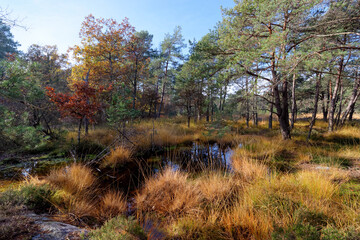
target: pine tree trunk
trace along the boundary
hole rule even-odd
[[[272,88],[270,93],[271,99],[270,107],[269,122],[269,129],[272,129],[273,113],[274,111],[274,103],[273,105],[274,100],[273,91]]]
[[[350,111],[348,120],[351,121],[353,120],[353,116],[355,109],[355,102],[352,106]]]
[[[357,77],[357,74],[356,76],[356,80],[355,80],[353,89],[352,94],[349,101],[348,105],[345,110],[340,122],[340,126],[343,126],[345,123],[347,116],[348,114],[349,116],[349,121],[351,121],[354,110],[355,104],[358,98],[360,93],[359,89],[360,85],[360,77]]]
[[[317,77],[316,84],[316,88],[314,104],[314,108],[311,121],[309,126],[309,130],[307,138],[307,141],[309,141],[313,127],[315,124],[317,112],[319,96],[321,83],[321,75],[319,72]]]
[[[292,106],[291,113],[292,111],[291,120],[291,129],[295,128],[294,127],[294,124],[296,120],[296,112],[297,108],[296,104],[295,87],[296,76],[294,72],[293,76],[292,87]]]
[[[246,87],[245,91],[246,89],[246,103],[245,101],[246,105],[246,126],[249,127],[250,115],[249,99],[249,93],[248,80],[248,76],[246,79],[245,85],[246,84],[245,88]]]
[[[279,85],[275,85],[273,89],[274,93],[275,106],[277,111],[277,114],[279,122],[280,130],[282,137],[284,140],[289,139],[291,139],[290,128],[289,120],[288,99],[288,93],[287,89],[288,87],[288,83],[286,79],[285,78],[282,82],[282,88],[280,92],[278,86]],[[281,97],[280,95],[281,92]]]
[[[335,119],[335,125],[338,126],[340,122],[340,117],[342,112],[343,96],[343,87],[341,82],[340,93],[340,101],[339,99],[340,104],[339,105],[339,109]]]
[[[136,105],[136,101],[137,87],[137,76],[138,64],[138,60],[136,57],[135,66],[134,80],[133,85],[133,104],[132,109],[136,110],[135,109]]]
[[[253,112],[252,116],[253,118],[253,122],[256,127],[258,126],[258,112],[257,105],[258,107],[257,96],[257,85],[258,81],[256,77],[254,81],[254,85],[253,89],[254,87],[253,100]]]
[[[332,94],[330,90],[330,92],[332,95],[330,98],[329,114],[328,119],[328,131],[331,132],[334,130],[334,117],[336,108],[336,104],[338,96],[338,91],[340,87],[341,80],[341,76],[343,71],[343,63],[344,59],[345,58],[341,57],[339,65],[338,76],[336,80],[335,86],[333,91]]]

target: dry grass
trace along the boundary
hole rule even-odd
[[[81,132],[81,139],[88,140],[104,146],[107,146],[111,144],[117,137],[117,133],[114,131],[110,129],[106,128],[101,128],[91,129],[90,127],[88,135],[86,137],[84,132]],[[67,142],[76,141],[78,132],[76,131],[78,130],[71,130],[73,131],[69,131],[66,135],[65,138]]]
[[[326,133],[323,135],[326,140],[335,142],[348,144],[352,145],[356,144],[355,145],[359,144],[360,134],[360,128],[357,126],[345,126],[340,129],[336,130],[335,131]]]
[[[153,122],[151,121],[143,121],[140,123],[134,125],[135,129],[139,134],[133,138],[133,142],[137,144],[137,149],[142,150],[149,150],[152,146],[159,147],[176,145],[193,141],[195,140],[197,135],[203,128],[203,123],[201,122],[193,125],[189,129],[184,123],[175,124],[167,120],[159,119]]]
[[[357,142],[360,135],[360,130],[355,127],[346,127],[331,133],[320,135],[309,143],[305,142],[302,134],[309,124],[303,120],[296,123],[297,132],[291,141],[282,141],[279,135],[274,136],[271,130],[263,135],[242,135],[227,133],[219,139],[212,139],[222,145],[243,143],[241,147],[236,149],[232,157],[232,173],[206,172],[194,176],[168,168],[146,180],[144,184],[135,197],[135,206],[139,219],[156,219],[169,235],[171,239],[270,239],[272,234],[279,227],[286,229],[299,223],[308,224],[301,216],[310,212],[316,221],[320,218],[323,224],[344,230],[353,227],[360,230],[360,207],[358,194],[350,191],[345,194],[342,191],[343,186],[349,183],[349,176],[346,169],[338,169],[339,165],[333,162],[340,158],[355,160],[360,159]],[[127,206],[125,197],[122,193],[115,191],[104,192],[97,188],[96,179],[92,171],[86,167],[75,164],[66,169],[55,170],[45,179],[53,185],[64,190],[63,199],[67,199],[63,211],[81,217],[91,216],[102,220],[125,212]],[[154,125],[155,134],[152,138],[153,125],[151,121],[141,123],[134,126],[138,133],[133,140],[139,146],[136,150],[147,149],[154,145],[162,147],[179,144],[196,139],[208,141],[214,136],[203,135],[204,123],[199,123],[189,128],[182,122],[176,125],[164,120],[157,120]],[[110,156],[103,161],[105,165],[112,166],[129,161],[131,154],[128,149],[121,147],[113,150]],[[269,171],[271,164],[276,162],[293,164],[297,166],[311,165],[313,168],[302,169],[291,172],[273,170]],[[242,120],[232,125],[241,132],[261,134],[267,126],[267,122],[262,122],[258,128],[246,129]],[[312,163],[328,159],[332,168],[318,168]],[[320,134],[326,126],[320,120],[316,127]],[[32,182],[41,184],[41,180],[35,178]]]
[[[210,172],[196,180],[196,186],[200,191],[202,195],[208,203],[216,204],[224,202],[228,199],[232,198],[235,193],[241,188],[242,184],[233,177],[224,175],[224,173],[216,172]]]
[[[127,208],[127,202],[123,193],[111,190],[104,193],[104,192],[97,184],[97,180],[92,171],[89,167],[79,164],[72,164],[69,168],[54,170],[46,177],[46,181],[58,189],[55,194],[53,199],[53,203],[62,214],[69,220],[82,222],[86,219],[96,219],[101,222],[102,222],[118,215],[121,215],[125,213]]]
[[[82,164],[74,163],[68,167],[60,169],[52,170],[48,176],[46,177],[46,181],[53,185],[62,189],[72,194],[77,194],[77,193],[81,194],[82,192],[86,191],[90,188],[93,187],[96,182],[96,178],[94,175],[92,170],[88,167]]]
[[[119,146],[114,149],[112,149],[109,155],[105,158],[104,159],[102,163],[102,166],[107,167],[105,166],[115,167],[118,165],[122,165],[130,161],[131,161],[132,154],[132,150],[129,149],[124,147],[125,146]]]
[[[174,217],[182,216],[192,214],[196,215],[200,212],[201,193],[192,185],[187,182],[188,175],[184,173],[167,168],[160,174],[154,178],[151,178],[146,181],[144,188],[139,191],[135,198],[138,214],[142,215],[145,213],[155,213],[160,216],[173,218]]]
[[[117,191],[109,191],[101,198],[100,215],[104,217],[103,218],[107,219],[115,216],[120,215],[125,213],[127,208],[127,204],[126,199],[122,193]]]
[[[235,150],[231,158],[232,164],[233,169],[235,172],[243,181],[248,182],[259,179],[264,179],[268,174],[268,167],[250,158],[249,157],[243,149],[237,148],[239,149]]]

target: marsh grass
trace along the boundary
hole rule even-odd
[[[96,182],[96,178],[93,173],[92,169],[86,166],[79,163],[74,163],[68,167],[52,170],[46,179],[49,183],[54,185],[72,194],[80,194],[85,191],[92,187]]]
[[[101,200],[100,211],[100,215],[104,217],[106,219],[114,217],[120,215],[125,214],[125,213],[127,209],[127,202],[125,197],[122,192],[114,191],[108,191],[102,196]]]
[[[147,179],[144,186],[135,197],[137,210],[140,217],[145,217],[146,213],[154,213],[159,216],[173,218],[186,215],[195,215],[199,213],[200,209],[201,193],[192,185],[188,183],[188,174],[177,171],[174,171],[170,168],[166,168],[164,171],[154,178]]]
[[[103,159],[102,164],[103,167],[109,166],[113,168],[119,166],[119,165],[123,165],[130,161],[131,161],[132,155],[132,150],[121,145],[111,150],[110,154]]]
[[[169,148],[196,140],[203,142],[214,141],[223,146],[229,145],[235,146],[231,161],[231,172],[222,172],[204,168],[202,172],[194,174],[166,167],[153,175],[144,175],[145,181],[136,192],[132,206],[137,219],[123,217],[127,209],[127,195],[119,190],[101,186],[99,177],[94,170],[78,163],[63,169],[54,170],[44,179],[33,178],[28,180],[33,186],[51,185],[54,192],[49,201],[69,218],[75,221],[103,223],[110,218],[116,217],[94,232],[93,239],[100,236],[139,238],[138,233],[144,232],[138,224],[149,221],[160,224],[157,228],[165,233],[168,239],[348,239],[358,239],[360,226],[360,183],[351,178],[348,168],[354,166],[360,157],[357,144],[360,137],[360,130],[355,126],[347,126],[332,133],[326,133],[325,123],[319,120],[315,127],[317,134],[310,142],[306,142],[305,137],[308,125],[307,121],[298,121],[295,126],[294,135],[292,141],[282,141],[275,123],[274,130],[266,130],[267,122],[261,122],[258,127],[246,128],[244,121],[232,122],[223,122],[209,135],[209,123],[199,122],[188,128],[182,118],[177,120],[176,126],[163,118],[154,122],[146,121],[132,125],[136,132],[130,139],[137,144],[132,151],[151,151],[155,148]],[[123,146],[113,150],[108,158],[104,159],[104,166],[120,166],[130,160],[134,153]],[[110,142],[112,138],[106,130],[99,130],[91,136],[99,139],[98,144]],[[231,131],[218,134],[224,126],[230,126]],[[132,231],[130,226],[135,226],[139,231]],[[301,166],[310,165],[308,169]]]

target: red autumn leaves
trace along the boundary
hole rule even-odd
[[[47,94],[50,98],[52,102],[54,102],[61,114],[63,118],[68,116],[79,119],[83,119],[86,118],[92,121],[95,114],[99,111],[101,107],[100,99],[100,95],[104,90],[103,86],[97,89],[91,87],[86,81],[74,84],[74,91],[72,94],[60,93],[56,93],[54,89],[50,87],[46,87],[47,91]]]

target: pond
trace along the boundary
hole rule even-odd
[[[43,176],[47,174],[52,168],[64,166],[72,161],[71,159],[62,157],[58,157],[54,156],[55,157],[43,156],[24,156],[20,157],[14,156],[0,160],[0,179],[7,179],[20,180],[30,175],[36,175]]]
[[[230,160],[233,150],[229,146],[225,147],[220,147],[217,143],[213,143],[203,144],[198,142],[194,142],[187,146],[176,146],[165,148],[165,151],[160,154],[156,154],[147,160],[154,172],[156,172],[167,167],[171,167],[175,170],[179,170],[189,172],[197,172],[202,171],[206,169],[227,171],[231,170],[231,160]]]
[[[109,184],[116,188],[128,191],[136,190],[142,184],[144,179],[168,167],[178,170],[193,173],[197,173],[205,170],[209,170],[231,171],[231,156],[233,152],[230,146],[221,147],[216,143],[205,143],[193,142],[189,144],[167,147],[163,147],[161,150],[152,152],[149,156],[138,157],[131,162],[123,166],[116,169],[102,169],[97,166],[93,166],[98,172],[99,180],[104,184]],[[0,180],[20,180],[30,175],[44,176],[49,173],[51,169],[65,166],[74,161],[70,158],[55,156],[51,157],[47,156],[22,156],[20,157],[10,157],[0,161]]]

